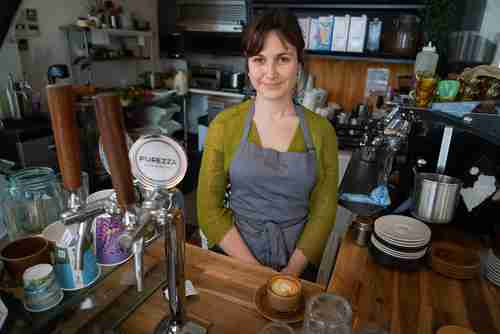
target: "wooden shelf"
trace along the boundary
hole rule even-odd
[[[359,61],[370,62],[385,63],[396,64],[415,64],[415,58],[405,57],[400,57],[388,54],[378,53],[371,54],[369,53],[361,53],[339,52],[320,51],[312,50],[306,50],[306,56],[311,57],[315,57],[335,59],[342,60]]]
[[[59,28],[62,30],[67,31],[86,32],[90,32],[94,31],[99,32],[103,32],[107,33],[112,36],[129,37],[152,37],[154,32],[150,31],[129,30],[121,29],[107,29],[87,28],[81,27],[74,25],[66,25]]]

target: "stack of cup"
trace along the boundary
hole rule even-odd
[[[48,264],[39,264],[27,269],[23,274],[24,298],[24,305],[27,310],[31,312],[41,312],[52,308],[59,304],[63,298],[63,293],[57,281],[52,265]]]

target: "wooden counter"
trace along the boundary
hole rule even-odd
[[[419,272],[401,272],[377,265],[368,253],[367,248],[361,248],[354,243],[349,232],[340,249],[334,273],[328,287],[328,291],[344,296],[349,300],[353,308],[354,332],[370,323],[375,323],[394,334],[398,333],[407,334],[411,333],[434,334],[438,328],[444,325],[457,325],[470,328],[480,334],[500,333],[500,289],[483,278],[461,281],[447,278],[424,267]],[[469,247],[479,247],[477,242],[467,241]],[[435,234],[433,228],[433,240]]]
[[[270,269],[242,263],[232,258],[225,256],[193,246],[186,245],[186,278],[192,281],[195,287],[199,292],[198,296],[187,297],[186,307],[188,317],[208,328],[208,333],[226,334],[255,334],[269,322],[257,312],[253,301],[253,297],[257,289],[267,281],[276,272]],[[168,306],[161,291],[157,291],[140,306],[123,324],[120,329],[120,333],[151,334],[157,325],[168,313]],[[303,286],[306,297],[322,292],[325,288],[314,283],[303,281]],[[292,326],[299,332],[303,323],[299,323]]]

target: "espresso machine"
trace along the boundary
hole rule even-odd
[[[65,188],[69,191],[68,210],[62,214],[61,219],[65,225],[78,224],[76,271],[81,270],[84,264],[82,253],[84,241],[89,235],[93,219],[104,212],[113,215],[119,214],[126,231],[119,239],[120,247],[133,250],[134,258],[134,267],[138,292],[143,290],[143,271],[144,233],[147,226],[153,224],[163,231],[169,300],[170,316],[159,324],[155,333],[184,333],[186,326],[190,328],[189,333],[197,333],[193,328],[199,328],[186,320],[184,309],[185,288],[184,269],[185,226],[182,194],[174,188],[184,177],[187,170],[187,157],[182,147],[170,138],[162,135],[147,135],[140,138],[128,149],[125,132],[125,125],[119,95],[111,93],[100,94],[95,97],[96,116],[102,142],[117,199],[116,203],[106,199],[87,204],[78,195],[78,190],[81,185],[80,174],[79,139],[75,110],[73,106],[73,94],[71,85],[57,84],[47,86],[48,99],[56,145],[58,160]],[[133,176],[140,189],[141,199],[135,194]]]
[[[416,118],[414,110],[406,109],[396,105],[386,116],[380,119],[369,121],[359,147],[353,153],[339,188],[339,203],[347,209],[360,216],[373,216],[382,212],[386,209],[386,205],[380,205],[374,202],[366,201],[358,201],[354,199],[361,195],[367,198],[375,188],[388,187],[389,177],[398,158],[405,149]]]
[[[354,152],[339,189],[340,198],[339,203],[355,214],[362,216],[375,216],[384,214],[409,212],[414,204],[416,175],[420,173],[435,173],[457,178],[463,181],[462,189],[471,189],[481,175],[500,178],[500,125],[499,100],[472,104],[478,106],[464,112],[464,103],[444,104],[435,103],[431,108],[418,108],[406,105],[389,104],[391,111],[382,119],[370,121],[367,132],[360,146]],[[466,207],[463,197],[459,197],[455,215],[451,223],[458,224],[470,232],[491,233],[493,221],[485,217],[500,213],[499,199],[495,197],[498,187],[498,180],[495,193],[474,208]],[[377,185],[388,185],[392,204],[387,207],[347,200],[343,194],[362,194],[367,196]],[[397,173],[399,181],[397,187],[391,186],[389,179]],[[471,224],[481,218],[482,224]]]

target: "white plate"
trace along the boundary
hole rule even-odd
[[[500,267],[494,265],[488,262],[486,266],[487,272],[493,273],[500,278]]]
[[[487,261],[493,263],[498,267],[500,268],[500,259],[497,257],[496,256],[491,248],[490,247],[488,254],[488,256]]]
[[[496,268],[500,271],[500,263],[493,255],[489,254],[487,258],[487,259],[486,263]]]
[[[410,243],[414,244],[419,243],[427,243],[431,237],[431,231],[428,226],[416,219],[410,217],[398,215],[387,215],[379,218],[375,221],[374,226],[375,232],[382,237],[387,237],[403,243]]]
[[[500,287],[500,279],[498,279],[494,277],[487,273],[486,276],[487,279],[491,282],[499,287]]]
[[[381,217],[375,221],[375,230],[378,235],[387,237],[400,242],[413,244],[426,243],[430,240],[431,233],[429,228],[423,223],[413,218],[401,216],[386,216],[387,218]],[[391,218],[396,217],[398,218]]]
[[[421,251],[417,252],[413,252],[409,253],[405,252],[401,252],[394,250],[391,249],[385,246],[376,240],[376,239],[372,234],[371,239],[371,241],[376,248],[385,253],[395,257],[398,258],[403,259],[414,260],[422,258],[425,254],[427,250],[427,248]]]
[[[383,240],[393,245],[401,247],[412,248],[416,248],[424,246],[428,244],[428,242],[403,242],[399,241],[387,236],[380,236],[377,232],[377,236]]]

